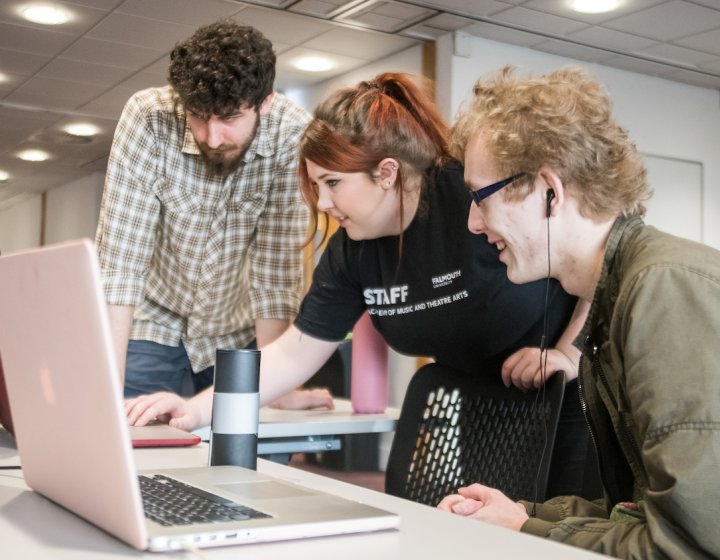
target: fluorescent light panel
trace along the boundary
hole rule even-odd
[[[570,5],[573,10],[584,13],[602,13],[614,10],[620,6],[621,0],[571,0]]]
[[[41,162],[46,160],[50,157],[49,153],[42,150],[34,149],[28,149],[20,152],[16,155],[21,159],[26,161],[37,162]]]

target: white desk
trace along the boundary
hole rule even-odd
[[[202,550],[203,557],[214,559],[287,560],[320,560],[328,558],[341,560],[435,560],[443,558],[488,558],[550,560],[607,558],[564,545],[461,518],[418,504],[260,459],[258,466],[260,471],[304,485],[364,502],[401,515],[400,529],[377,533],[320,538]],[[199,558],[192,553],[138,553],[119,541],[31,491],[25,485],[20,471],[0,471],[0,545],[3,558],[51,558],[60,560],[173,559]],[[207,458],[207,449],[204,445],[192,448],[160,449],[140,449],[135,451],[137,468],[144,469],[205,465]],[[0,463],[12,460],[10,454],[14,451],[10,438],[4,432],[0,434]]]
[[[341,443],[337,436],[364,433],[381,433],[394,431],[400,412],[398,408],[388,407],[383,414],[357,414],[353,413],[350,401],[346,399],[334,398],[335,409],[293,410],[285,410],[263,407],[260,411],[258,454],[263,455],[274,453],[317,452],[341,449]],[[204,427],[194,432],[206,442],[209,438],[209,427]]]

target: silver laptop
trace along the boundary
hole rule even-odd
[[[398,515],[236,467],[212,467],[167,470],[160,473],[142,473],[143,484],[187,487],[197,496],[214,495],[211,501],[235,510],[240,520],[224,520],[212,523],[182,520],[183,525],[164,526],[167,520],[153,521],[145,515],[124,410],[95,249],[90,241],[84,240],[0,256],[0,347],[25,482],[34,490],[138,549],[164,550],[280,540],[380,530],[398,526]]]

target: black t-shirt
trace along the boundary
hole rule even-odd
[[[375,326],[390,346],[401,354],[433,357],[437,362],[472,372],[490,368],[496,372],[502,361],[514,351],[524,346],[540,346],[547,280],[521,285],[512,284],[507,277],[505,265],[499,261],[496,247],[488,243],[486,236],[472,234],[466,226],[470,201],[463,179],[463,168],[456,162],[451,162],[431,175],[424,197],[426,211],[418,213],[404,233],[400,249],[400,235],[354,242],[342,228],[332,236],[314,273],[312,287],[304,299],[295,323],[298,329],[315,338],[334,341],[342,340],[367,308]],[[550,281],[547,342],[552,347],[562,333],[573,311],[576,299],[566,294],[555,280]]]

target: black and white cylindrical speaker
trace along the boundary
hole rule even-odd
[[[210,457],[209,462],[211,466],[224,465],[235,465],[255,470],[257,465],[257,440],[259,416],[259,385],[260,351],[247,349],[233,350],[217,349],[216,354],[214,389],[211,428]]]

